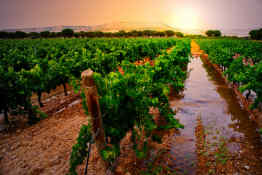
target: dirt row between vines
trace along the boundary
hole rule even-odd
[[[200,115],[197,120],[197,125],[195,129],[195,133],[197,141],[196,143],[198,160],[197,168],[197,174],[217,174],[221,175],[226,174],[233,175],[237,174],[242,175],[250,174],[254,175],[258,175],[262,174],[261,163],[262,159],[258,156],[254,156],[251,149],[248,148],[253,146],[250,146],[248,142],[244,142],[241,138],[230,138],[236,143],[241,144],[241,151],[237,152],[233,152],[228,150],[228,145],[231,140],[228,140],[222,137],[220,138],[218,146],[214,148],[213,144],[210,144],[207,138],[208,134],[211,134],[212,131],[209,131],[208,127],[205,127],[202,120]],[[193,41],[191,44],[192,50],[191,49],[192,54],[197,56],[201,59],[203,63],[208,65],[215,70],[229,88],[232,88],[235,94],[243,108],[248,112],[251,117],[249,119],[256,122],[261,128],[261,112],[260,114],[256,112],[252,111],[248,107],[251,103],[239,92],[238,87],[232,86],[228,80],[224,77],[221,69],[216,65],[211,63],[209,59],[207,54],[202,50],[201,50],[197,43]],[[255,154],[261,155],[261,151],[257,151]]]
[[[2,134],[0,140],[0,174],[4,175],[13,174],[18,174],[22,175],[29,174],[65,174],[68,169],[69,161],[72,145],[75,143],[81,124],[86,123],[86,117],[82,109],[81,104],[78,104],[71,108],[67,109],[60,113],[55,114],[33,126],[23,130],[18,130],[14,133],[10,134]]]
[[[227,77],[223,75],[223,70],[217,64],[213,64],[208,57],[208,53],[207,55],[203,50],[201,50],[199,51],[200,55],[199,55],[204,63],[212,66],[214,70],[218,72],[218,73],[227,85],[234,90],[234,92],[238,98],[240,102],[244,108],[250,115],[250,119],[254,121],[258,124],[261,129],[262,127],[262,114],[261,109],[253,109],[255,110],[250,109],[251,104],[252,106],[253,101],[250,97],[250,99],[246,99],[246,97],[240,92],[239,87],[240,86],[235,85],[226,78]]]
[[[70,87],[67,88],[70,90],[68,96],[64,96],[62,87],[58,87],[57,89],[51,92],[51,94],[44,94],[42,100],[45,106],[40,109],[48,114],[49,117],[32,126],[27,126],[22,116],[17,119],[14,117],[10,117],[14,125],[11,129],[0,133],[0,175],[29,175],[48,174],[63,175],[68,173],[70,156],[72,150],[72,146],[75,144],[82,124],[87,124],[87,117],[84,113],[79,95],[73,93]],[[138,166],[139,162],[136,161],[129,139],[130,135],[129,133],[121,143],[121,153],[116,170],[119,174],[139,174],[140,170],[135,170]],[[88,174],[104,175],[106,170],[103,167],[99,157],[95,146],[93,146],[88,169]],[[84,170],[84,164],[78,167],[78,174],[83,174]],[[36,97],[33,97],[34,104],[37,104]],[[170,53],[171,49],[167,49],[167,52]]]

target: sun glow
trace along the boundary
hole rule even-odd
[[[172,18],[173,24],[174,26],[183,29],[195,29],[199,27],[199,25],[198,14],[196,13],[194,9],[188,8],[182,8],[178,9],[173,16],[173,20]]]

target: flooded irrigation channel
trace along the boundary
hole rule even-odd
[[[170,169],[175,170],[176,174],[186,174],[190,175],[199,174],[231,174],[235,175],[242,174],[262,174],[262,155],[261,138],[257,130],[256,124],[249,119],[249,115],[241,106],[232,89],[227,86],[220,75],[209,65],[203,63],[199,57],[193,57],[188,67],[188,77],[185,83],[185,89],[180,97],[170,97],[170,104],[173,110],[177,111],[175,117],[184,125],[184,129],[181,129],[177,132],[172,134],[166,139],[168,150],[164,159],[162,159],[162,164],[167,165]]]

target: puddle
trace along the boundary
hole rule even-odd
[[[188,67],[189,74],[185,84],[185,89],[181,98],[177,99],[171,97],[170,104],[173,110],[177,111],[175,116],[185,127],[184,129],[180,129],[178,134],[174,134],[169,139],[169,145],[172,145],[170,151],[167,153],[171,155],[172,163],[169,168],[175,169],[178,174],[185,174],[192,175],[196,174],[196,166],[197,160],[196,147],[195,128],[197,123],[197,119],[200,115],[206,134],[206,139],[209,145],[214,145],[214,147],[210,146],[210,151],[216,149],[215,145],[219,145],[223,140],[226,144],[228,150],[233,153],[237,153],[246,151],[253,156],[256,163],[260,165],[261,161],[257,161],[261,155],[261,141],[258,133],[256,124],[248,119],[249,115],[244,109],[242,109],[232,89],[231,89],[226,85],[221,77],[211,68],[207,65],[203,64],[199,57],[194,57]],[[256,170],[262,172],[260,168]],[[260,166],[255,166],[252,168],[256,168]]]

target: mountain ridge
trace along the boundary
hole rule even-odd
[[[125,21],[116,21],[118,22],[114,22],[96,25],[86,25],[88,26],[81,25],[77,26],[71,25],[61,25],[55,26],[41,27],[19,28],[13,28],[0,30],[0,31],[13,32],[18,31],[22,31],[27,33],[34,32],[50,31],[51,32],[60,32],[64,29],[69,28],[77,32],[83,31],[88,32],[92,31],[113,32],[117,32],[121,30],[129,31],[136,30],[155,30],[159,31],[172,30],[178,32],[182,32],[188,34],[204,34],[206,30],[202,29],[184,29],[173,27],[167,24],[160,22],[147,22]],[[222,31],[223,35],[234,36],[232,35],[239,36],[248,36],[248,34],[251,29],[221,29],[223,28],[219,29]]]
[[[84,32],[91,31],[114,32],[116,32],[122,30],[128,31],[135,30],[157,30],[161,31],[166,30],[176,30],[176,29],[168,25],[162,23],[158,23],[138,22],[131,22],[122,21],[118,22],[114,22],[97,25],[89,25],[85,26],[81,25],[82,26],[60,25],[56,26],[40,27],[20,28],[12,28],[0,30],[3,31],[9,32],[22,31],[27,33],[34,32],[40,32],[45,31],[56,32],[60,32],[64,29],[69,28],[75,31],[75,32],[86,31]]]

